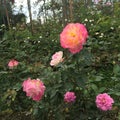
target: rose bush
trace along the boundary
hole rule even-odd
[[[109,15],[102,10],[97,5],[93,8],[89,7],[85,9],[83,6],[79,6],[79,4],[74,4],[74,20],[72,20],[76,22],[69,23],[65,26],[61,25],[61,21],[57,22],[53,20],[50,20],[42,25],[38,28],[38,32],[33,37],[27,29],[23,31],[13,31],[15,30],[6,31],[4,38],[0,42],[0,53],[2,57],[0,57],[0,82],[1,86],[0,91],[0,108],[1,114],[13,113],[17,111],[18,112],[23,112],[27,115],[30,114],[35,117],[36,120],[63,120],[67,119],[72,120],[86,120],[119,119],[119,104],[120,90],[119,92],[120,84],[120,67],[119,63],[120,59],[119,51],[120,44],[119,40],[120,38],[119,29],[120,31],[119,15],[120,11],[119,4],[116,4],[113,11],[114,15],[114,21],[113,16]],[[16,69],[8,69],[8,62],[12,58],[19,61],[17,67],[12,64]],[[75,93],[73,94],[68,94],[67,91]],[[34,79],[31,78],[40,78],[41,80]],[[105,97],[102,96],[106,93]],[[28,99],[29,96],[32,99]],[[27,79],[30,77],[31,79]]]

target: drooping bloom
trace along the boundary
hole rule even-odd
[[[112,105],[114,102],[114,100],[106,93],[101,94],[97,95],[96,100],[97,101],[95,101],[98,108],[104,111],[111,110],[112,109]]]
[[[26,96],[28,96],[32,98],[33,100],[37,101],[41,100],[43,95],[44,95],[45,87],[43,83],[40,79],[33,79],[33,80],[29,78],[28,79],[24,81],[22,85],[24,93],[25,92],[26,92]]]
[[[53,54],[52,59],[50,63],[51,66],[55,66],[59,64],[59,63],[63,61],[63,57],[62,59],[63,55],[63,52],[62,51],[58,51],[60,52],[55,52],[57,53]]]
[[[13,59],[8,62],[8,66],[11,70],[12,69],[16,66],[18,66],[19,62],[16,60]]]
[[[64,101],[68,103],[75,102],[76,97],[74,92],[66,92],[64,96]]]
[[[86,42],[87,36],[88,38],[88,33],[86,28],[83,24],[77,23],[69,23],[63,30],[60,35],[60,43],[63,48],[65,48],[69,49],[70,52],[74,54],[80,52],[81,49],[82,51],[83,46]]]

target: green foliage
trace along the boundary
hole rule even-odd
[[[0,43],[0,85],[0,112],[3,113],[7,110],[14,112],[16,111],[21,112],[19,111],[25,112],[28,114],[33,114],[36,120],[97,120],[109,119],[111,120],[116,119],[120,119],[119,107],[120,107],[119,99],[120,97],[120,64],[120,49],[119,51],[120,43],[120,33],[119,35],[120,27],[119,18],[118,20],[120,10],[119,7],[119,3],[115,3],[115,6],[112,12],[113,12],[114,16],[110,15],[107,13],[103,14],[102,10],[96,7],[90,7],[85,10],[83,7],[73,11],[75,11],[75,22],[80,22],[87,25],[86,26],[89,32],[89,37],[83,49],[80,53],[73,55],[66,50],[61,47],[59,41],[59,35],[63,28],[63,25],[59,22],[53,20],[49,20],[45,23],[39,26],[40,27],[36,26],[37,31],[32,37],[32,35],[26,26],[25,29],[21,29],[17,26],[13,29],[6,31]],[[40,78],[44,83],[46,87],[45,94],[43,98],[40,102],[35,102],[28,98],[22,90],[22,82],[29,77],[33,79]],[[107,93],[111,95],[115,101],[112,111],[103,112],[98,109],[95,104],[96,95],[101,93]],[[56,52],[60,50],[64,52],[64,61],[56,67],[51,67],[50,64],[51,56]],[[70,104],[64,103],[64,94],[68,91],[74,91],[77,98],[75,103]],[[20,64],[14,69],[9,69],[7,65],[10,59],[14,59],[18,60]]]

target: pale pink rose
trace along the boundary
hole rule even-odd
[[[52,59],[50,63],[51,66],[55,66],[59,64],[59,63],[63,61],[63,57],[62,59],[63,55],[63,52],[61,51],[57,52],[52,56]]]
[[[109,0],[106,4],[106,6],[111,6],[112,4]]]
[[[68,103],[75,102],[76,97],[74,92],[66,92],[64,96],[64,101]]]
[[[106,93],[101,94],[97,95],[96,100],[97,101],[95,101],[98,108],[104,111],[111,110],[112,109],[112,105],[114,102],[114,100]]]
[[[81,49],[82,51],[83,46],[86,42],[87,36],[88,38],[88,33],[86,28],[83,24],[77,23],[69,23],[63,30],[60,35],[60,43],[63,48],[65,48],[69,49],[70,52],[74,54],[80,52]]]
[[[103,0],[94,0],[94,3],[97,4],[101,2]]]
[[[40,101],[41,100],[43,95],[44,95],[45,87],[43,83],[40,79],[33,79],[33,80],[29,78],[28,79],[24,81],[22,85],[24,93],[25,92],[26,92],[26,96],[28,96],[32,98],[32,99],[36,101]]]
[[[13,59],[8,62],[8,66],[11,70],[12,69],[17,66],[18,66],[19,62]]]

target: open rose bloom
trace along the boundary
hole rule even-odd
[[[19,62],[13,59],[8,62],[8,66],[11,70],[12,69],[17,66],[18,66]]]
[[[70,52],[74,54],[80,52],[81,49],[82,51],[83,46],[86,42],[87,36],[88,38],[88,33],[86,28],[83,24],[77,23],[69,23],[63,30],[60,35],[60,43],[63,48],[65,48],[69,49]]]
[[[28,79],[24,81],[22,85],[23,87],[23,91],[27,92],[26,93],[26,96],[28,96],[32,98],[33,100],[37,101],[41,100],[43,95],[44,95],[45,87],[42,81],[38,79],[33,79],[32,81],[29,77]]]
[[[57,52],[52,56],[52,59],[50,63],[51,66],[55,66],[59,64],[59,63],[63,61],[63,57],[62,59],[63,55],[63,52],[61,51]]]
[[[74,92],[66,92],[64,96],[64,101],[68,103],[75,102],[76,97]]]
[[[98,108],[104,111],[111,110],[112,109],[112,105],[114,102],[114,100],[106,93],[102,93],[104,94],[99,94],[96,98],[96,104]]]

